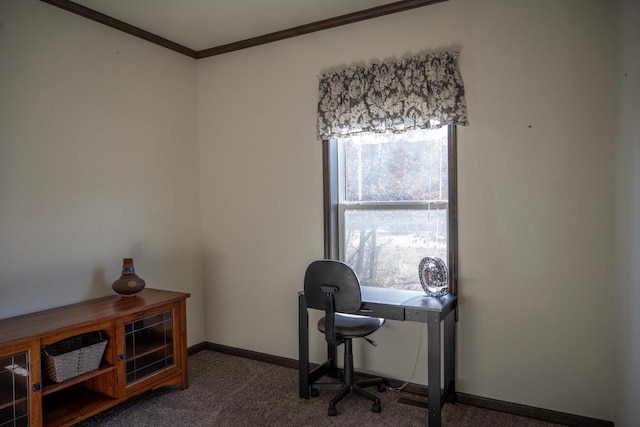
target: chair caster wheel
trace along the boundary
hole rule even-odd
[[[337,411],[335,407],[329,407],[328,412],[328,416],[335,416],[337,415]]]
[[[382,412],[381,411],[381,407],[380,403],[374,403],[372,406],[372,411],[378,413]]]
[[[387,389],[386,385],[383,383],[377,385],[377,390],[382,393],[383,391],[384,393]]]
[[[319,390],[314,388],[312,388],[310,394],[313,397],[318,397],[319,395]]]

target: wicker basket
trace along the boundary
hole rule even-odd
[[[98,369],[102,359],[108,340],[103,338],[99,332],[97,334],[93,333],[88,333],[72,337],[53,344],[47,347],[42,350],[44,367],[48,378],[55,383],[59,383],[94,370]]]

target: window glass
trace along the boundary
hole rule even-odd
[[[336,141],[337,157],[337,182],[331,184],[338,186],[337,213],[337,226],[334,230],[338,235],[338,257],[353,267],[364,286],[369,286],[421,290],[418,274],[418,265],[424,256],[438,256],[447,263],[448,247],[448,199],[449,187],[448,154],[448,137],[447,126],[436,130],[422,130],[390,135],[368,135]]]
[[[344,202],[364,201],[413,201],[446,200],[448,191],[447,168],[447,134],[446,127],[431,131],[414,131],[401,134],[370,135],[341,140],[344,156],[344,175],[345,185]]]

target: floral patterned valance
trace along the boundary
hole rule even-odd
[[[468,121],[463,82],[456,64],[458,52],[443,52],[410,58],[394,63],[373,64],[367,67],[354,67],[340,70],[321,76],[319,86],[318,119],[318,139],[327,139],[335,137],[342,137],[362,132],[393,133],[422,128],[435,128],[449,124],[466,125]]]

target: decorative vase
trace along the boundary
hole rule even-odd
[[[123,296],[133,296],[144,289],[145,285],[145,281],[136,274],[135,271],[132,258],[124,258],[123,261],[122,274],[119,279],[113,282],[112,287],[115,292]]]
[[[442,259],[437,257],[424,257],[419,264],[419,277],[422,288],[428,296],[435,297],[439,297],[448,293],[448,271],[447,267]]]

